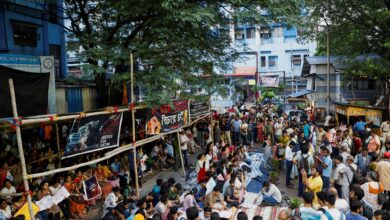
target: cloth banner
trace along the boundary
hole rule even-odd
[[[13,78],[14,87],[18,113],[18,115],[23,117],[46,114],[48,111],[48,92],[50,73],[31,73],[13,69],[0,65],[0,118],[13,117],[13,113],[12,109],[10,91],[8,81],[9,78]]]
[[[65,150],[64,155],[61,159],[72,157],[78,155],[92,152],[108,148],[117,147],[119,146],[119,140],[123,113],[114,113],[110,114],[99,115],[75,119],[71,130]]]
[[[260,79],[260,86],[265,87],[278,87],[279,85],[279,75],[271,75],[267,76],[261,76]]]
[[[98,197],[102,194],[102,191],[96,176],[93,176],[88,179],[84,181],[83,182],[84,199],[88,201]]]
[[[171,131],[187,125],[189,121],[188,114],[188,101],[175,101],[173,104],[173,110],[170,105],[164,105],[157,108],[150,109],[148,110],[146,128],[146,134],[153,135]]]
[[[209,113],[210,112],[210,108],[209,103],[208,101],[195,101],[190,103],[190,116],[191,118],[195,118]]]

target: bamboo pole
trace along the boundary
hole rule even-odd
[[[80,113],[76,113],[78,114],[75,114],[59,116],[55,114],[42,115],[37,117],[29,117],[21,120],[23,125],[35,124],[45,122],[49,122],[53,120],[53,117],[58,116],[54,119],[57,121],[68,120],[76,119],[80,117]],[[108,114],[112,113],[112,111],[105,110],[101,110],[101,111],[85,113],[84,117],[85,117]],[[117,112],[124,112],[129,111],[128,107],[121,107],[123,108],[118,108]],[[139,106],[135,107],[135,110],[142,109],[146,108],[146,106]]]
[[[132,123],[132,140],[134,144],[136,142],[135,133],[135,111],[133,107],[134,105],[134,74],[133,59],[133,55],[134,54],[130,53],[130,66],[131,70],[130,74],[131,80],[131,103],[132,109],[131,107]],[[139,186],[138,177],[137,158],[137,150],[135,145],[133,154],[134,158],[133,157],[134,163],[134,167],[136,192],[137,198],[139,198]]]
[[[52,175],[58,173],[64,172],[77,169],[81,167],[87,166],[93,164],[95,164],[113,157],[121,153],[129,151],[130,149],[134,149],[136,147],[141,146],[146,144],[160,139],[164,136],[170,134],[177,133],[179,129],[177,129],[169,132],[168,132],[150,137],[139,141],[134,144],[133,143],[125,145],[122,146],[116,149],[106,153],[103,157],[90,161],[89,161],[68,167],[61,168],[49,171],[38,173],[28,175],[29,178],[35,178]],[[209,116],[209,114],[207,114],[195,120],[190,124],[185,127],[191,126],[191,125],[196,123],[204,118]]]
[[[184,178],[186,178],[186,173],[184,163],[183,156],[181,148],[180,134],[179,133],[180,130],[178,130],[177,133],[178,142],[179,152],[181,163],[183,171]]]
[[[60,144],[59,133],[59,129],[58,122],[55,122],[56,133],[57,145],[58,154],[60,154],[61,150],[60,149]],[[61,161],[59,158],[59,168],[61,168]]]
[[[34,214],[31,196],[28,181],[28,179],[24,154],[22,141],[21,134],[21,130],[19,125],[17,125],[16,128],[16,133],[18,149],[22,168],[22,173],[25,192],[27,193],[27,197],[28,207],[31,219],[35,219]],[[11,97],[11,99],[13,114],[15,120],[18,120],[18,116],[17,109],[13,79],[9,78],[8,80]]]

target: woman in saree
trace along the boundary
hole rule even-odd
[[[65,181],[64,186],[70,194],[70,197],[68,198],[70,205],[70,212],[73,217],[78,219],[85,218],[87,215],[87,208],[86,210],[87,205],[79,191],[79,184],[73,181],[71,176],[69,174],[66,178],[66,183]]]

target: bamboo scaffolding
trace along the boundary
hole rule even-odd
[[[21,135],[21,131],[20,126],[16,126],[16,132],[17,142],[20,160],[21,161],[22,171],[23,180],[25,192],[27,193],[27,199],[28,207],[31,219],[35,219],[34,217],[34,213],[30,191],[28,181],[27,172],[24,153],[23,149],[23,145]],[[11,97],[12,109],[14,118],[17,119],[18,117],[17,107],[16,102],[14,86],[13,80],[14,79],[10,78],[8,80]]]
[[[177,133],[178,142],[179,152],[182,168],[183,170],[184,179],[186,177],[186,173],[184,164],[183,155],[181,148],[181,143],[179,131]]]
[[[35,178],[52,175],[57,173],[64,172],[93,164],[109,159],[112,157],[124,152],[131,150],[129,149],[134,149],[138,146],[141,146],[154,141],[161,139],[163,136],[175,133],[177,133],[180,129],[191,126],[204,118],[209,117],[209,114],[205,114],[207,115],[201,116],[186,126],[184,126],[181,128],[164,133],[160,134],[138,141],[133,145],[133,143],[124,145],[116,149],[106,153],[103,157],[90,161],[68,167],[61,168],[49,171],[41,172],[42,173],[29,174],[28,177],[30,179]]]
[[[132,137],[133,145],[136,141],[135,134],[135,111],[133,107],[134,101],[134,76],[133,59],[133,55],[131,52],[130,57],[130,64],[131,72],[130,70],[131,86],[131,103],[132,109],[131,107],[132,123]],[[136,195],[138,199],[139,197],[139,186],[137,160],[137,156],[136,146],[134,145],[133,157],[135,178],[136,179],[132,181],[135,181],[136,191]]]

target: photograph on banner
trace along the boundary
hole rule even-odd
[[[193,118],[194,118],[205,115],[210,113],[210,102],[207,100],[203,101],[194,101],[190,102],[190,117]]]
[[[84,199],[88,201],[100,196],[102,193],[102,191],[97,179],[96,176],[93,176],[88,179],[84,181],[83,182],[83,189],[85,198]]]
[[[262,75],[260,78],[260,86],[265,87],[278,87],[279,85],[279,75]]]
[[[148,109],[146,128],[146,134],[150,135],[154,135],[166,132],[177,129],[188,124],[189,120],[188,115],[188,101],[174,101],[172,107],[169,105],[164,105],[157,108]]]
[[[123,113],[114,113],[110,114],[98,115],[92,116],[79,118],[74,120],[74,121],[62,159],[72,157],[78,155],[96,151],[108,148],[117,147],[119,146],[119,139],[122,121]]]

